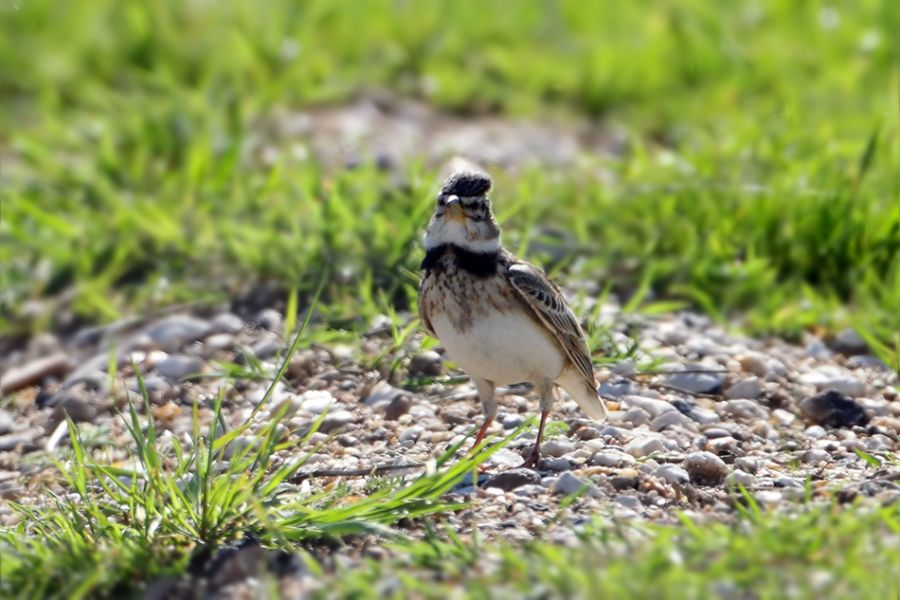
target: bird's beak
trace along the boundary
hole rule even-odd
[[[449,220],[459,222],[465,222],[465,216],[462,205],[458,196],[452,195],[446,199],[446,208],[447,212],[446,215]]]

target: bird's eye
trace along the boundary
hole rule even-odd
[[[442,207],[446,205],[446,199],[442,196],[441,195],[438,199],[438,206]]]

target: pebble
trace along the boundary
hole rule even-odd
[[[203,372],[206,364],[198,358],[189,356],[175,355],[169,355],[161,361],[155,367],[155,372],[160,376],[172,383],[177,383],[199,374]]]
[[[754,498],[759,504],[766,505],[778,505],[782,500],[782,495],[779,491],[771,490],[760,490],[755,493]]]
[[[638,408],[642,410],[651,418],[657,417],[663,413],[676,410],[674,406],[668,402],[657,399],[638,396],[628,396],[621,399],[630,409]]]
[[[575,444],[568,440],[554,438],[556,439],[545,440],[542,444],[541,448],[542,454],[553,457],[560,457],[575,450]]]
[[[690,480],[690,474],[683,468],[673,464],[664,464],[657,468],[655,475],[670,484],[677,485],[682,485],[687,484]]]
[[[311,390],[303,393],[297,398],[301,411],[307,414],[318,415],[330,409],[337,401],[330,392],[322,390]]]
[[[216,315],[209,321],[210,332],[217,334],[229,334],[234,335],[239,333],[244,329],[245,324],[241,318],[234,314],[229,312],[224,312]]]
[[[522,425],[525,420],[525,416],[521,415],[517,413],[506,413],[501,420],[501,423],[505,430],[509,430],[514,429]]]
[[[654,431],[659,432],[670,427],[678,426],[687,429],[695,429],[696,425],[691,419],[676,410],[670,410],[659,415],[650,422],[650,428]]]
[[[527,485],[539,484],[540,480],[539,474],[534,470],[523,468],[515,468],[498,473],[490,478],[483,486],[490,488],[498,488],[504,491],[512,491]]]
[[[735,418],[749,420],[763,418],[766,416],[766,410],[753,400],[739,399],[725,401],[723,408],[725,413]]]
[[[626,468],[620,470],[608,480],[615,490],[636,489],[640,483],[640,474],[636,469],[630,468]]]
[[[337,410],[328,413],[320,424],[319,431],[326,434],[355,422],[356,418],[352,413],[346,410]]]
[[[403,393],[395,396],[387,406],[384,411],[386,420],[393,421],[397,421],[400,417],[409,413],[413,405],[412,400],[408,394]]]
[[[813,386],[818,390],[828,390],[837,392],[844,395],[854,397],[864,395],[866,385],[854,376],[850,371],[834,365],[823,365],[812,371],[802,374],[799,378],[800,383]]]
[[[700,407],[694,407],[688,416],[694,421],[701,425],[707,425],[715,423],[719,423],[721,419],[715,411]]]
[[[723,481],[728,472],[728,468],[722,459],[710,452],[704,451],[690,453],[686,456],[683,464],[684,468],[688,473],[692,482],[698,485],[718,485]]]
[[[14,426],[14,421],[13,417],[11,413],[4,409],[0,408],[0,435],[4,435],[9,433],[13,430]]]
[[[835,427],[849,427],[855,425],[865,425],[869,420],[863,408],[853,400],[840,392],[833,390],[828,391],[805,399],[800,403],[800,408],[806,418],[815,423]]]
[[[641,503],[639,498],[633,496],[627,495],[619,495],[612,499],[614,503],[625,508],[633,510],[637,510],[641,508]]]
[[[770,367],[767,360],[763,355],[752,353],[738,357],[739,364],[744,371],[765,379],[770,373]]]
[[[636,464],[636,459],[631,455],[621,451],[612,449],[604,449],[596,452],[590,457],[589,464],[594,466],[615,467],[622,467]]]
[[[640,391],[636,384],[630,379],[619,378],[614,380],[608,380],[601,383],[599,387],[599,393],[603,398],[610,399],[617,399],[627,395],[633,395]]]
[[[808,464],[817,464],[830,462],[832,456],[827,451],[820,449],[811,449],[804,452],[801,457],[801,462]]]
[[[826,436],[827,432],[822,426],[818,425],[813,425],[808,427],[804,430],[804,434],[808,437],[812,439],[820,439]]]
[[[402,443],[409,441],[414,441],[418,440],[420,436],[424,433],[424,429],[419,426],[412,426],[402,431],[398,437],[398,441]]]
[[[620,422],[629,424],[634,428],[650,424],[650,415],[645,410],[636,407],[628,410],[621,417]]]
[[[636,458],[642,458],[654,453],[665,451],[665,447],[662,441],[658,438],[644,437],[639,437],[627,443],[623,448],[625,452]]]
[[[563,472],[572,470],[574,464],[566,457],[550,457],[548,458],[543,458],[541,464],[542,468],[554,472]]]
[[[739,486],[749,490],[754,488],[757,479],[751,474],[739,469],[736,469],[728,474],[725,479],[726,487],[733,488]]]
[[[433,351],[424,351],[412,357],[409,364],[408,370],[411,377],[435,377],[440,376],[443,370],[442,359],[441,355]]]
[[[833,350],[840,353],[848,356],[853,355],[864,354],[869,351],[868,345],[866,341],[857,331],[852,328],[846,328],[841,331],[831,340],[830,345]]]
[[[761,381],[756,377],[751,377],[737,382],[728,387],[722,394],[728,399],[744,399],[755,400],[762,396],[764,390]]]
[[[669,376],[667,383],[671,386],[690,393],[712,393],[718,390],[724,382],[724,375],[716,373],[687,372],[685,373],[677,373]]]
[[[369,391],[363,399],[363,403],[377,410],[386,410],[388,405],[399,395],[404,394],[405,391],[395,387],[384,381],[378,381]]]
[[[743,457],[737,457],[734,462],[735,469],[736,468],[751,474],[756,474],[759,470],[761,466],[761,459],[749,456],[745,456]]]
[[[772,411],[771,416],[772,420],[776,422],[779,426],[787,427],[791,426],[796,421],[796,417],[794,414],[783,409],[778,408]]]
[[[210,333],[211,329],[210,325],[207,321],[188,315],[170,315],[148,326],[143,331],[157,347],[167,351],[174,351],[188,343],[201,339]]]
[[[592,486],[590,482],[577,476],[570,472],[565,472],[551,484],[551,490],[559,494],[566,495],[574,494],[586,486]]]
[[[270,308],[266,308],[259,312],[254,319],[254,323],[263,328],[271,332],[280,334],[283,320],[282,314],[276,310]]]

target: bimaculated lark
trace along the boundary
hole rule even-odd
[[[526,382],[533,383],[540,396],[541,421],[535,446],[525,462],[525,466],[538,466],[540,459],[540,445],[546,420],[554,399],[557,385],[563,387],[585,413],[597,420],[605,419],[607,410],[597,391],[590,353],[581,326],[559,290],[540,268],[518,259],[502,247],[499,227],[495,221],[487,194],[493,186],[489,175],[474,171],[464,171],[450,176],[442,187],[424,239],[426,255],[422,263],[423,272],[419,292],[419,315],[425,329],[440,340],[449,358],[465,371],[475,384],[485,413],[485,420],[476,437],[475,447],[481,442],[497,413],[495,386]]]

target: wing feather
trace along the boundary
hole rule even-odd
[[[586,342],[584,333],[574,314],[568,306],[560,291],[539,268],[522,261],[518,261],[511,264],[505,273],[512,286],[557,339],[573,365],[592,387],[596,387],[590,352]]]

